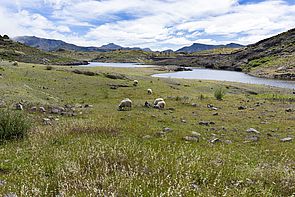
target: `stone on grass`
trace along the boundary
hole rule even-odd
[[[249,134],[250,133],[260,134],[260,132],[253,128],[250,128],[246,130]]]
[[[201,121],[200,120],[199,125],[206,126],[213,125],[216,123],[212,121]]]
[[[6,103],[2,100],[0,100],[0,108],[2,108],[6,107]]]
[[[40,108],[39,106],[39,111],[43,113],[47,112],[46,111],[46,109],[45,108],[41,106]]]
[[[156,136],[161,137],[163,137],[166,133],[162,131],[160,131],[156,133]]]
[[[254,142],[258,142],[260,138],[258,137],[260,136],[250,136],[246,137],[246,140]]]
[[[32,112],[36,112],[37,111],[37,107],[33,106],[34,107],[31,107],[30,111]]]
[[[4,186],[6,183],[6,181],[2,180],[0,180],[0,186]]]
[[[247,109],[247,106],[240,106],[239,105],[238,110],[243,110]]]
[[[193,131],[191,134],[191,136],[200,137],[202,135],[200,133],[196,132]]]
[[[4,197],[16,197],[18,196],[14,193],[7,193],[9,194],[5,194]]]
[[[153,138],[149,135],[146,135],[141,138],[145,139],[148,139]]]
[[[43,124],[46,125],[51,125],[51,120],[48,118],[43,118]]]
[[[15,105],[17,110],[23,110],[23,105],[20,103],[18,103]]]
[[[182,138],[186,141],[196,142],[199,142],[199,137],[197,136],[186,136]]]
[[[209,140],[211,141],[209,142],[214,144],[220,142],[222,141],[218,138],[213,138],[215,139]]]
[[[163,132],[171,132],[173,130],[171,128],[167,127],[163,129]]]
[[[288,137],[280,139],[281,142],[291,142],[293,139],[291,137]]]

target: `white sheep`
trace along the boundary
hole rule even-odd
[[[164,99],[162,98],[158,98],[154,100],[154,106],[155,106],[159,103],[157,102],[164,101]]]
[[[121,101],[119,106],[119,110],[123,110],[128,109],[130,110],[132,106],[132,101],[128,98],[125,99]]]
[[[160,101],[157,103],[158,104],[153,107],[159,109],[164,109],[166,105],[165,101]]]
[[[152,89],[147,89],[147,92],[150,96],[153,92],[152,91]]]
[[[133,86],[137,86],[139,82],[137,81],[139,80],[134,80],[133,82]]]

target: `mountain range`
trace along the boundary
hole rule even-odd
[[[106,45],[102,45],[101,47],[92,47],[94,46],[88,47],[78,46],[73,44],[67,43],[63,41],[59,40],[41,38],[33,36],[19,36],[12,39],[23,44],[46,51],[56,51],[61,49],[77,51],[90,52],[94,51],[97,52],[107,52],[117,50],[134,50],[151,51],[151,49],[147,48],[142,49],[138,47],[123,47],[119,45],[113,44],[115,43],[110,43]]]
[[[21,37],[16,37],[12,39],[16,41],[22,43],[26,45],[40,49],[44,51],[55,51],[61,49],[77,51],[89,52],[93,51],[100,52],[107,52],[117,50],[135,50],[150,51],[152,50],[148,48],[132,47],[123,47],[119,45],[112,43],[107,44],[99,47],[92,47],[94,46],[88,47],[78,46],[73,44],[67,43],[63,41],[59,40],[41,38],[33,36],[19,36]],[[213,49],[220,48],[237,48],[244,47],[243,45],[232,43],[225,45],[210,45],[198,43],[194,43],[193,45],[184,47],[176,51],[177,52],[193,53],[194,52]],[[170,49],[165,51],[175,52],[174,51]]]

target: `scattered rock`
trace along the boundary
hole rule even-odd
[[[291,137],[288,137],[280,139],[281,142],[291,142],[293,139]]]
[[[4,197],[16,197],[18,196],[14,193],[7,193],[9,194],[5,194]]]
[[[260,134],[260,132],[253,128],[250,128],[246,130],[249,134],[250,133]]]
[[[184,123],[188,122],[184,119],[181,119],[182,124],[183,123]]]
[[[148,139],[153,138],[149,135],[146,135],[141,138],[145,139]]]
[[[0,180],[0,186],[4,186],[6,183],[6,181],[2,180]]]
[[[87,104],[85,104],[84,107],[87,108],[93,108],[93,105]]]
[[[20,103],[18,103],[15,105],[16,109],[17,110],[23,110],[23,105]]]
[[[55,108],[52,108],[51,111],[52,114],[60,114],[60,113],[59,109]]]
[[[194,107],[197,107],[197,104],[196,103],[192,103],[193,108]]]
[[[230,140],[225,140],[224,142],[227,144],[231,144],[234,143]]]
[[[31,107],[30,111],[32,112],[36,112],[37,111],[37,107],[33,106],[34,107]]]
[[[245,138],[247,139],[246,140],[254,142],[260,141],[258,140],[260,139],[259,136],[249,136]]]
[[[46,111],[47,110],[43,107],[39,107],[39,111],[42,113],[45,113]]]
[[[183,138],[185,141],[198,142],[199,142],[199,137],[195,136],[186,136]]]
[[[6,103],[2,100],[0,100],[0,108],[2,108],[6,107]]]
[[[239,105],[238,110],[243,110],[247,109],[247,106],[240,106]]]
[[[213,125],[216,123],[212,121],[201,121],[200,120],[199,125],[206,126]]]
[[[198,137],[202,136],[201,135],[200,133],[196,132],[193,131],[191,134],[191,136]]]
[[[207,104],[207,108],[211,109],[212,110],[218,110],[218,108],[213,106],[212,104]]]
[[[211,115],[215,116],[218,116],[219,114],[216,112]]]
[[[171,132],[173,130],[171,128],[167,127],[163,129],[163,132],[168,133],[166,132]]]
[[[215,139],[209,140],[211,141],[209,142],[214,144],[220,142],[222,141],[218,138],[213,138]]]
[[[161,137],[163,137],[166,133],[162,131],[160,131],[156,133],[156,136]]]
[[[43,118],[43,124],[46,125],[51,125],[51,120],[48,118]]]
[[[288,112],[291,112],[295,111],[291,108],[289,108],[284,111]]]
[[[144,105],[144,107],[150,108],[151,106],[151,105],[147,100]]]

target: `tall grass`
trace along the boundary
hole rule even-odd
[[[6,109],[4,110],[0,110],[0,142],[7,140],[18,139],[20,139],[24,137],[30,128],[31,125],[29,120],[25,116],[22,112],[8,110]]]
[[[221,87],[220,87],[216,89],[214,93],[214,97],[218,100],[223,100],[223,98],[225,95],[225,90]]]

